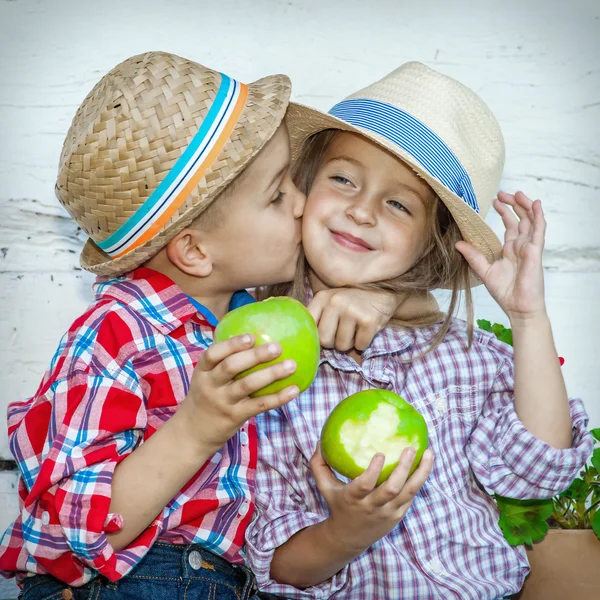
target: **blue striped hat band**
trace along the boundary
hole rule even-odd
[[[382,136],[402,149],[412,157],[432,176],[459,197],[478,214],[480,210],[472,183],[466,171],[456,156],[440,137],[423,123],[410,114],[392,105],[371,99],[350,99],[338,103],[328,113],[356,127],[363,128]]]

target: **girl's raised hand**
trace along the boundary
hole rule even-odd
[[[545,239],[546,223],[540,200],[532,201],[523,192],[518,192],[514,195],[499,191],[498,197],[494,202],[494,207],[501,216],[506,229],[502,257],[491,265],[481,253],[468,243],[463,241],[457,242],[456,247],[482,281],[490,293],[511,320],[518,319],[526,319],[545,313],[544,282],[542,263],[542,255]]]

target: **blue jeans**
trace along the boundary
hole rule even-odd
[[[114,583],[100,576],[80,588],[71,587],[50,576],[38,575],[26,579],[19,599],[24,600],[231,600],[259,600],[254,589],[254,577],[246,567],[229,563],[198,545],[179,545],[157,542],[137,566],[125,577]]]

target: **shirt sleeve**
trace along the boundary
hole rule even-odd
[[[593,438],[587,430],[588,417],[580,399],[570,399],[569,404],[572,427],[572,446],[567,449],[557,449],[536,438],[519,419],[514,406],[514,362],[505,356],[501,361],[490,392],[485,402],[480,416],[466,446],[466,451],[471,467],[480,483],[491,493],[513,498],[526,499],[549,498],[566,489],[577,476],[592,452]]]
[[[161,526],[160,517],[126,548],[119,552],[113,551],[106,534],[118,531],[123,527],[122,515],[109,513],[113,475],[117,465],[137,447],[142,440],[147,421],[143,395],[133,371],[110,377],[78,371],[67,378],[55,381],[43,394],[35,398],[25,415],[11,435],[11,449],[17,461],[27,490],[20,518],[23,538],[27,551],[48,573],[72,585],[82,585],[90,579],[95,570],[113,582],[127,574],[144,555],[158,535]]]
[[[290,598],[305,598],[326,599],[345,585],[348,577],[348,565],[330,579],[318,585],[301,590],[290,585],[280,584],[270,578],[270,566],[276,549],[287,541],[300,530],[324,521],[328,516],[328,509],[317,488],[306,458],[295,444],[292,432],[284,412],[280,408],[257,418],[259,437],[259,458],[257,468],[256,495],[256,507],[253,520],[246,533],[246,554],[249,565],[255,575],[260,590]]]

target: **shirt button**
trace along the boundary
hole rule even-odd
[[[249,502],[246,500],[245,500],[239,509],[239,515],[243,517],[244,516],[248,513],[249,507]]]
[[[73,594],[72,590],[69,588],[67,588],[62,591],[61,596],[62,600],[73,600],[74,595]]]
[[[437,574],[440,574],[444,572],[444,568],[443,565],[439,559],[440,558],[435,558],[430,561],[430,567],[433,572]]]
[[[447,402],[445,398],[444,397],[440,397],[436,402],[436,408],[439,413],[442,414],[447,411]]]
[[[194,550],[189,553],[188,559],[189,565],[195,570],[199,570],[202,566],[202,556],[198,551]]]
[[[48,512],[46,511],[44,511],[41,516],[42,525],[46,526],[49,524],[50,520],[50,516]]]
[[[241,431],[240,436],[240,441],[242,445],[247,445],[249,441],[249,437],[247,433],[245,431]]]

